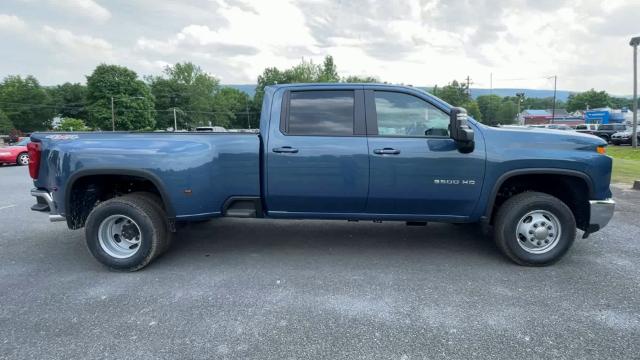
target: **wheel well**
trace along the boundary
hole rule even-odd
[[[505,180],[500,186],[497,192],[491,211],[491,224],[495,215],[502,204],[509,198],[517,194],[528,191],[535,191],[549,194],[563,201],[571,210],[576,220],[577,227],[584,231],[588,226],[590,213],[589,200],[589,187],[585,179],[575,176],[559,174],[523,174],[513,176]]]
[[[163,207],[167,210],[162,194],[153,182],[143,177],[127,175],[101,175],[88,175],[75,180],[68,191],[68,197],[65,208],[67,224],[72,229],[78,229],[83,227],[88,216],[92,209],[99,203],[115,197],[134,192],[149,192],[158,195],[163,201]]]

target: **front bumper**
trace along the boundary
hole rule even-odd
[[[54,200],[51,194],[46,190],[32,189],[30,194],[36,198],[37,203],[30,208],[34,211],[43,212],[49,212],[49,220],[52,222],[63,221],[66,219],[61,215],[59,214]]]
[[[613,216],[615,207],[615,201],[612,199],[607,199],[603,200],[590,200],[590,213],[589,232],[592,233],[598,231],[606,226],[609,222]]]

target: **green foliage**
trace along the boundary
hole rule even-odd
[[[347,83],[377,83],[380,81],[376,78],[371,76],[356,76],[352,75],[344,78],[340,81]]]
[[[162,76],[148,78],[158,112],[156,128],[163,129],[174,126],[173,111],[162,111],[164,110],[176,108],[179,129],[189,128],[216,122],[211,113],[214,105],[214,95],[220,90],[219,79],[205,73],[200,67],[188,62],[166,67]]]
[[[482,122],[488,125],[492,125],[492,126],[500,124],[505,125],[514,123],[518,112],[517,99],[516,97],[508,97],[502,98],[497,95],[483,95],[477,97],[476,101],[478,102],[479,109],[482,114]]]
[[[255,115],[247,113],[252,108],[251,99],[245,92],[229,87],[225,87],[214,95],[214,104],[213,109],[215,113],[212,125],[223,126],[227,128],[239,129],[254,128],[258,127],[258,120]]]
[[[63,118],[67,117],[81,119],[87,122],[88,118],[88,113],[85,109],[87,93],[87,86],[77,83],[71,83],[67,82],[49,89],[47,90],[50,95],[52,104],[55,105],[56,115]]]
[[[468,101],[462,104],[462,107],[466,109],[467,113],[476,120],[481,122],[483,118],[477,102],[473,100],[468,100]]]
[[[9,119],[5,113],[1,110],[0,111],[0,134],[7,135],[13,128],[14,130],[14,126]]]
[[[83,120],[74,118],[66,117],[61,120],[61,121],[59,125],[57,126],[57,130],[62,131],[84,131],[88,130]]]
[[[111,130],[112,126],[111,101],[114,100],[115,118],[115,130],[135,130],[155,126],[155,120],[154,99],[148,86],[138,78],[135,72],[125,67],[114,65],[100,64],[87,79],[87,101],[90,114],[88,123],[90,127],[105,130]]]
[[[18,75],[12,75],[5,78],[0,85],[0,108],[6,115],[11,123],[18,129],[24,132],[31,132],[50,128],[54,114],[50,104],[50,97],[34,76],[28,76],[24,78]]]
[[[517,103],[513,101],[509,100],[505,100],[501,102],[497,115],[498,124],[507,125],[515,123],[517,114],[518,114],[518,110]]]
[[[306,61],[303,59],[301,63],[291,68],[284,70],[280,70],[274,67],[266,68],[260,76],[259,74],[254,101],[254,110],[259,111],[264,95],[264,88],[269,85],[291,83],[329,82],[340,82],[336,66],[331,56],[326,56],[321,65],[315,64],[311,61]]]
[[[604,91],[597,91],[591,88],[591,90],[584,92],[576,94],[571,94],[567,101],[567,110],[571,112],[578,110],[585,110],[588,108],[595,108],[608,107],[613,105],[612,101],[610,96]]]
[[[496,95],[483,95],[477,97],[476,100],[478,104],[479,109],[482,115],[482,119],[483,123],[490,125],[495,125],[499,123],[498,118],[498,114],[502,100],[500,96]]]
[[[332,56],[326,56],[319,70],[319,73],[317,79],[318,82],[339,82],[340,78],[337,72],[337,68],[335,64]]]
[[[632,109],[633,105],[633,99],[631,98],[615,97],[611,96],[610,99],[611,103],[611,107],[616,109],[620,109],[625,107],[629,109]]]
[[[435,86],[432,90],[432,93],[436,96],[440,98],[450,104],[454,106],[462,106],[466,103],[470,101],[470,97],[468,93],[468,89],[466,84],[453,80],[451,83],[439,89]]]

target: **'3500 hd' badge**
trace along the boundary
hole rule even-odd
[[[469,180],[449,179],[434,179],[434,184],[447,185],[475,185],[475,180]]]

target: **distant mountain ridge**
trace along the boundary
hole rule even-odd
[[[553,97],[553,90],[526,89],[506,88],[493,89],[475,88],[471,88],[471,95],[474,99],[479,96],[493,94],[503,97],[508,96],[515,96],[516,93],[523,92],[525,93],[525,97],[534,98],[540,98]],[[255,93],[256,85],[250,84],[226,84],[222,87],[228,87],[237,89],[246,93],[250,96],[253,97]],[[569,95],[574,92],[563,90],[557,90],[557,100],[566,101]],[[432,87],[418,86],[418,88],[425,89],[429,89]]]

